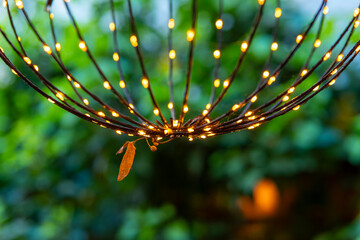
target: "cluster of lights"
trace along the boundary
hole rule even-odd
[[[137,34],[135,20],[132,13],[131,0],[129,2],[130,19],[132,30],[129,40],[136,53],[141,64],[143,76],[140,81],[143,88],[149,92],[153,105],[153,110],[154,117],[159,118],[162,122],[153,123],[138,112],[133,103],[128,91],[121,67],[121,53],[118,48],[113,49],[112,60],[117,64],[120,76],[119,87],[124,91],[125,97],[120,94],[103,73],[82,36],[70,10],[69,0],[64,0],[69,14],[72,19],[79,38],[78,46],[80,50],[86,53],[96,67],[103,81],[103,87],[118,96],[121,102],[131,114],[136,116],[140,120],[137,121],[106,104],[98,97],[86,88],[64,65],[60,57],[62,46],[57,40],[53,29],[53,45],[43,40],[30,19],[26,18],[32,30],[36,35],[44,52],[58,62],[68,81],[73,87],[79,97],[80,101],[76,101],[54,86],[42,74],[39,68],[24,51],[18,51],[12,43],[11,46],[24,62],[53,93],[53,97],[35,87],[50,102],[82,118],[105,128],[113,129],[116,134],[124,134],[149,138],[153,138],[155,142],[168,138],[187,137],[190,142],[197,138],[204,139],[214,136],[245,129],[254,129],[266,122],[291,110],[296,111],[300,109],[301,105],[327,87],[335,84],[338,77],[360,51],[360,41],[350,51],[344,52],[350,41],[344,43],[342,51],[336,55],[334,51],[346,34],[351,36],[360,25],[359,18],[360,8],[355,9],[351,23],[340,36],[338,40],[326,51],[317,64],[311,66],[307,63],[301,69],[295,82],[277,96],[256,108],[252,108],[252,104],[258,104],[262,90],[276,82],[282,70],[299,49],[308,36],[317,19],[325,16],[329,11],[326,0],[323,1],[319,11],[305,31],[294,38],[295,47],[284,62],[279,67],[272,70],[268,64],[260,74],[260,82],[257,88],[244,100],[235,104],[226,112],[212,121],[210,115],[224,97],[234,80],[238,70],[252,45],[252,41],[262,18],[262,13],[265,7],[266,0],[258,0],[259,12],[249,39],[245,40],[240,43],[239,59],[237,67],[231,75],[222,81],[218,74],[222,55],[221,35],[224,24],[222,17],[222,6],[218,18],[214,19],[213,29],[218,32],[218,46],[213,50],[212,55],[216,63],[216,73],[212,82],[212,94],[209,102],[198,117],[184,121],[185,115],[190,112],[188,101],[188,93],[190,82],[193,57],[193,51],[197,34],[195,25],[197,15],[196,0],[193,0],[193,24],[188,29],[184,38],[190,45],[190,49],[186,91],[179,119],[175,114],[175,102],[172,96],[166,107],[171,111],[172,116],[170,120],[165,119],[153,93],[147,73],[143,63],[140,41]],[[303,82],[322,64],[333,60],[329,69],[314,85],[304,92],[294,96],[298,86]],[[172,83],[172,70],[177,54],[172,45],[172,31],[176,30],[175,20],[171,12],[168,20],[169,38],[169,46],[168,57],[170,65],[170,82]],[[32,86],[31,81],[18,70],[5,54],[4,50],[0,47],[0,56],[15,75],[21,78]],[[114,45],[117,46],[117,28],[113,2],[110,0],[113,18],[109,25],[109,29],[114,35]],[[274,37],[269,50],[270,61],[272,54],[279,50],[279,42],[277,38],[277,31],[274,31]],[[320,37],[323,21],[322,22],[312,46],[312,52],[320,48],[322,44]],[[274,11],[276,29],[283,12],[278,3]],[[23,2],[19,0],[15,0],[16,7],[27,16]],[[96,110],[91,107],[91,102],[98,102],[105,110]],[[51,21],[55,21],[55,15],[51,11],[51,3],[47,8]],[[19,44],[23,48],[20,37],[13,25],[13,31]],[[91,98],[84,98],[78,91],[85,91]],[[3,7],[10,9],[8,1],[3,0]],[[220,95],[216,98],[216,92],[218,88],[222,89]],[[127,120],[127,123],[122,122],[115,119]],[[171,85],[170,89],[171,97],[173,89]],[[70,104],[74,104],[78,108],[73,108]],[[218,0],[221,7],[223,0]],[[5,33],[1,30],[1,34],[6,37]],[[9,19],[12,20],[12,16],[8,14]]]

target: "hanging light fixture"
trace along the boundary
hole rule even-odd
[[[78,46],[92,63],[99,75],[101,82],[100,87],[114,94],[123,108],[119,111],[119,106],[110,105],[88,88],[84,79],[80,79],[64,62],[61,53],[65,50],[57,38],[56,17],[52,9],[52,0],[47,1],[45,10],[48,14],[52,39],[47,42],[30,18],[22,0],[14,0],[16,7],[27,23],[28,29],[35,35],[38,42],[38,49],[45,52],[59,68],[75,94],[75,98],[59,88],[47,77],[28,53],[23,44],[13,16],[13,10],[9,1],[3,0],[3,6],[7,13],[11,28],[10,33],[0,28],[2,38],[48,90],[47,92],[34,83],[29,73],[22,72],[18,63],[10,59],[4,48],[0,48],[0,57],[15,75],[23,80],[53,104],[85,120],[105,128],[111,129],[118,134],[122,134],[153,140],[152,150],[156,150],[155,146],[177,138],[186,138],[190,141],[206,138],[247,129],[255,129],[261,125],[289,112],[299,110],[301,106],[322,91],[335,84],[337,79],[360,52],[360,40],[352,44],[350,40],[354,36],[359,25],[360,7],[355,9],[345,28],[337,32],[337,39],[317,58],[315,53],[322,44],[321,35],[329,9],[327,0],[322,1],[313,18],[303,31],[293,36],[293,48],[283,56],[277,67],[271,67],[275,53],[282,48],[278,34],[279,26],[283,11],[279,0],[274,0],[276,7],[268,10],[273,12],[274,27],[272,31],[272,42],[269,47],[269,55],[263,68],[259,73],[258,85],[242,100],[225,107],[221,105],[221,114],[215,116],[214,111],[220,104],[237,79],[240,68],[245,68],[244,62],[251,48],[266,10],[267,0],[257,0],[258,11],[248,37],[239,42],[239,51],[232,54],[237,55],[237,62],[232,72],[225,78],[221,79],[220,72],[223,55],[223,29],[226,24],[223,17],[223,0],[218,0],[218,17],[212,26],[217,33],[217,45],[211,54],[215,61],[213,78],[207,82],[212,86],[208,104],[202,109],[191,109],[189,105],[194,56],[198,37],[197,25],[198,9],[198,0],[191,0],[191,23],[183,39],[188,42],[187,64],[182,68],[186,72],[184,93],[181,101],[175,101],[174,93],[184,89],[174,89],[174,64],[178,55],[174,47],[174,32],[177,24],[174,15],[173,0],[169,0],[168,34],[169,98],[165,108],[160,106],[152,85],[153,79],[148,73],[144,59],[140,36],[135,19],[131,0],[127,0],[127,8],[131,32],[128,46],[134,48],[141,71],[141,79],[126,79],[122,65],[122,54],[119,47],[119,25],[113,0],[109,0],[112,21],[108,24],[113,40],[113,53],[111,57],[116,64],[120,79],[117,83],[107,77],[87,43],[72,11],[70,0],[63,0],[67,13],[76,32],[78,40]],[[306,42],[312,42],[308,57],[299,68],[298,74],[280,93],[259,104],[263,91],[276,84],[292,59]],[[152,114],[157,120],[153,121],[143,115],[133,100],[127,83],[136,81],[148,92],[153,109]],[[300,86],[309,80],[315,71],[322,71],[316,82],[305,88]],[[314,39],[310,33],[317,26]],[[15,35],[15,40],[10,40],[9,34]],[[190,113],[195,117],[187,118]]]

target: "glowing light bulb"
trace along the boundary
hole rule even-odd
[[[172,102],[169,102],[168,105],[168,109],[171,109],[169,110],[173,109],[174,106]]]
[[[83,103],[86,105],[89,105],[89,103],[88,99],[83,99]]]
[[[248,44],[245,40],[241,45],[241,50],[242,52],[246,52],[248,48]]]
[[[328,84],[331,86],[335,84],[336,83],[336,79],[334,79]]]
[[[20,9],[23,9],[24,5],[23,7],[23,2],[20,0],[15,0],[15,2],[16,6]]]
[[[144,78],[143,77],[142,82],[143,87],[147,89],[149,86],[149,82],[147,78]]]
[[[169,58],[173,60],[174,59],[176,58],[176,51],[174,50],[170,50],[169,53]]]
[[[354,28],[358,28],[360,24],[360,21],[358,20],[357,19],[354,23]]]
[[[105,89],[106,89],[110,90],[111,88],[111,86],[109,82],[108,81],[104,81],[103,85]]]
[[[23,57],[23,60],[29,65],[31,65],[32,62],[31,62],[30,58],[26,57]]]
[[[59,92],[57,92],[56,97],[60,99],[62,101],[66,100],[64,98],[64,97],[63,93]]]
[[[268,80],[268,85],[269,85],[273,84],[276,80],[276,78],[277,77],[273,76],[269,78],[271,79]]]
[[[263,72],[263,78],[265,79],[269,77],[270,73],[270,72],[266,70],[266,71]]]
[[[339,62],[343,59],[344,55],[343,54],[339,54],[341,55],[338,55],[337,60],[337,62]]]
[[[303,38],[303,36],[302,35],[298,35],[296,38],[296,43],[298,44],[302,42]]]
[[[116,30],[116,26],[114,22],[111,22],[109,25],[110,32],[111,30],[112,32]]]
[[[282,11],[280,7],[279,7],[275,9],[275,15],[274,13],[275,18],[280,18],[282,14]]]
[[[78,82],[74,82],[74,86],[77,88],[81,88],[81,86]]]
[[[60,52],[61,50],[61,44],[60,43],[56,43],[55,46],[57,52]]]
[[[169,29],[173,29],[175,26],[175,21],[172,17],[170,20],[169,18],[168,27]]]
[[[213,53],[213,55],[215,59],[219,59],[221,56],[221,51],[219,50],[215,50]]]
[[[329,11],[329,7],[326,5],[323,10],[323,14],[326,15]]]
[[[251,102],[253,102],[253,103],[257,101],[258,97],[256,95],[251,98]]]
[[[215,81],[214,79],[214,87],[217,88],[219,87],[221,82],[220,79],[216,79]]]
[[[293,110],[296,111],[300,109],[300,105],[299,105],[295,107],[294,106]]]
[[[240,107],[238,104],[236,104],[232,107],[232,111],[234,111],[234,112],[238,110]]]
[[[119,114],[117,112],[113,111],[112,114],[113,117],[119,117]]]
[[[277,42],[273,42],[271,46],[271,50],[273,51],[277,51],[278,49],[278,43]]]
[[[294,92],[295,91],[295,87],[291,87],[288,91],[288,94],[290,94]]]
[[[157,117],[159,114],[159,109],[155,108],[153,111],[153,112]]]
[[[264,5],[265,1],[266,0],[258,0],[259,5],[262,5],[260,6]]]
[[[79,46],[80,49],[85,52],[86,51],[88,50],[86,43],[84,41],[80,41]]]
[[[183,108],[183,112],[186,113],[190,110],[189,109],[187,105],[186,104]]]
[[[117,62],[120,60],[120,57],[118,53],[116,51],[113,55],[113,60]]]
[[[223,23],[222,19],[218,19],[215,23],[216,28],[219,30],[221,30],[223,27]]]
[[[354,12],[354,15],[352,16],[357,17],[358,16],[360,12],[360,8],[356,8]]]
[[[225,80],[223,83],[223,87],[225,88],[229,87],[230,81],[229,80]]]
[[[100,111],[101,112],[96,113],[101,117],[105,117],[105,113],[104,113]]]
[[[289,100],[289,96],[285,95],[287,96],[284,96],[282,101],[286,102],[287,101]]]
[[[193,41],[195,37],[195,33],[193,29],[191,29],[187,31],[187,41],[191,42],[192,41]]]
[[[248,111],[245,115],[247,117],[251,116],[253,113],[252,111]]]
[[[301,77],[305,76],[308,72],[307,68],[306,70],[305,68],[301,73]]]
[[[125,82],[124,82],[122,79],[119,83],[120,88],[124,89],[126,86]]]
[[[323,60],[324,61],[328,60],[331,56],[331,52],[327,52],[324,57]]]
[[[322,40],[318,39],[314,42],[314,47],[317,48],[321,46],[321,41]]]
[[[47,45],[43,45],[43,49],[47,54],[51,55],[52,53],[52,52],[51,48]]]
[[[130,38],[130,42],[133,47],[138,47],[138,40],[136,36],[134,35],[133,34]]]

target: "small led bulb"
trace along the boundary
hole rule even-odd
[[[131,45],[134,47],[138,47],[138,40],[136,36],[134,35],[133,34],[130,38]]]
[[[84,41],[80,41],[79,46],[80,49],[85,52],[86,51],[88,50],[86,43]]]
[[[277,42],[273,42],[271,46],[271,50],[273,51],[277,51],[278,49],[278,43]]]
[[[221,51],[219,50],[215,50],[213,53],[213,55],[215,59],[219,59],[221,56]]]
[[[172,61],[173,60],[176,58],[176,54],[175,50],[170,50],[169,53],[169,57]]]
[[[192,41],[193,41],[195,37],[195,33],[193,29],[191,29],[187,31],[187,41],[191,42]]]
[[[172,17],[170,20],[169,18],[168,27],[169,29],[173,29],[175,26],[175,21]]]
[[[280,18],[282,14],[282,11],[280,7],[279,7],[275,9],[275,15],[274,13],[275,18]]]
[[[142,80],[142,84],[144,88],[148,88],[149,86],[149,82],[147,78],[143,78]]]
[[[242,52],[246,52],[246,51],[248,48],[248,44],[245,40],[241,45],[241,50]]]
[[[222,19],[218,19],[215,23],[216,28],[219,30],[221,30],[223,27],[223,23]]]
[[[110,32],[111,30],[112,32],[115,31],[116,27],[115,23],[113,22],[112,21],[109,25]]]

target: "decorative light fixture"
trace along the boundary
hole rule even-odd
[[[328,87],[334,85],[337,79],[360,52],[360,40],[353,45],[350,40],[359,26],[360,7],[356,8],[346,27],[337,33],[337,38],[327,50],[318,59],[314,59],[315,53],[322,43],[320,38],[326,16],[329,11],[327,0],[323,0],[311,21],[304,30],[293,38],[293,47],[276,68],[270,68],[275,52],[282,48],[278,35],[279,22],[283,13],[279,0],[273,0],[277,3],[273,13],[274,23],[272,42],[269,47],[269,56],[262,71],[259,71],[259,81],[255,89],[244,99],[231,105],[218,116],[213,116],[214,109],[217,108],[237,78],[238,73],[252,45],[265,11],[266,0],[258,0],[258,12],[247,39],[240,42],[237,63],[231,74],[226,78],[220,79],[221,60],[223,56],[222,35],[223,28],[226,24],[223,18],[223,0],[219,0],[218,17],[213,26],[217,33],[217,46],[211,54],[215,61],[214,78],[208,81],[212,88],[208,104],[202,110],[189,108],[189,97],[193,66],[194,52],[197,41],[197,0],[191,0],[192,12],[191,24],[184,38],[189,44],[184,95],[180,104],[175,101],[173,81],[174,65],[177,55],[173,45],[173,34],[176,29],[176,20],[173,14],[173,0],[169,0],[168,37],[169,85],[169,100],[165,107],[160,107],[152,87],[152,78],[148,73],[143,56],[140,37],[133,12],[131,0],[127,0],[131,31],[129,47],[134,47],[141,70],[142,77],[138,81],[150,96],[153,107],[153,113],[157,120],[152,122],[140,112],[133,101],[127,84],[130,80],[125,78],[121,63],[122,55],[119,48],[117,17],[113,0],[109,0],[112,20],[108,25],[113,38],[114,50],[111,57],[116,63],[120,78],[118,85],[108,78],[98,63],[82,34],[70,7],[70,0],[63,0],[69,17],[78,37],[78,46],[96,68],[102,82],[102,87],[116,96],[124,110],[111,106],[87,88],[84,80],[80,80],[63,61],[60,53],[64,50],[56,35],[55,16],[51,8],[53,0],[47,0],[46,9],[49,16],[52,41],[46,41],[30,18],[21,0],[14,0],[16,6],[28,24],[29,28],[36,36],[39,46],[57,65],[71,86],[78,99],[73,98],[52,83],[28,54],[22,43],[18,29],[15,25],[10,4],[7,0],[3,0],[3,6],[6,10],[15,41],[11,40],[6,32],[0,27],[1,36],[49,91],[48,93],[34,83],[28,73],[21,72],[18,65],[0,47],[0,57],[13,73],[54,104],[79,117],[105,128],[111,129],[118,134],[124,134],[152,140],[151,150],[156,150],[157,145],[178,138],[186,137],[189,141],[206,138],[247,129],[254,129],[275,118],[291,111],[296,111],[306,102]],[[298,75],[280,94],[258,105],[263,90],[275,84],[281,78],[280,74],[285,70],[290,60],[295,56],[306,41],[313,44],[306,60],[299,69]],[[308,88],[298,87],[303,83],[319,68],[323,75]],[[123,146],[130,148],[128,159],[132,158],[136,151],[132,141]],[[314,39],[310,33],[318,21],[320,23]],[[196,118],[185,118],[191,112],[196,114]],[[169,111],[170,118],[165,117],[164,111]],[[102,108],[93,107],[94,102]],[[178,108],[180,113],[175,112]]]

